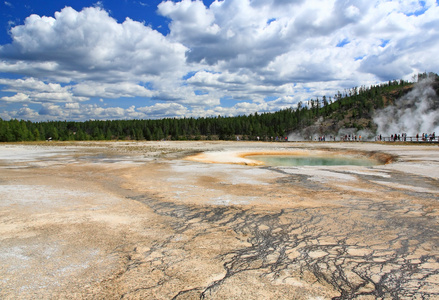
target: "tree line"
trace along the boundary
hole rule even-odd
[[[282,137],[313,124],[318,118],[340,120],[350,116],[344,125],[348,127],[355,127],[355,120],[359,118],[372,118],[373,111],[387,105],[408,91],[413,84],[403,80],[399,80],[369,87],[357,87],[337,93],[334,98],[325,96],[321,98],[311,99],[305,103],[299,102],[296,108],[289,108],[271,113],[260,113],[231,117],[218,116],[214,117],[186,118],[167,118],[155,120],[91,120],[82,122],[68,121],[57,121],[35,122],[14,119],[10,120],[0,120],[0,142],[37,141],[48,140],[75,141],[98,140],[160,140],[164,139],[173,140],[235,140],[238,135],[241,140],[271,140],[276,137]],[[372,130],[373,125],[370,121],[367,127]],[[420,78],[425,75],[419,74]],[[439,75],[435,74],[437,80]]]

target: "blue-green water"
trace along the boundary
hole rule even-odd
[[[253,155],[247,157],[253,160],[262,161],[265,165],[274,166],[337,166],[344,165],[367,166],[372,166],[380,164],[375,160],[352,157],[339,157],[331,156],[327,157],[317,156],[307,156],[285,155]]]

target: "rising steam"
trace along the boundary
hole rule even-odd
[[[377,134],[388,136],[395,134],[405,133],[409,136],[415,136],[424,133],[430,134],[434,132],[438,135],[439,131],[439,98],[436,92],[433,88],[433,84],[435,80],[435,76],[430,76],[415,84],[414,88],[404,96],[398,99],[394,104],[376,112],[373,118],[378,127]]]

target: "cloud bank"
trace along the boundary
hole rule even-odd
[[[439,45],[439,4],[432,0],[425,1],[299,0],[292,1],[272,0],[233,0],[215,1],[207,8],[202,1],[184,0],[180,2],[165,1],[158,5],[157,14],[169,20],[169,34],[164,35],[148,25],[148,19],[143,23],[126,18],[123,22],[116,21],[104,7],[87,7],[79,11],[66,7],[50,16],[29,15],[23,24],[10,28],[12,43],[0,46],[0,117],[4,119],[21,118],[36,121],[52,119],[66,120],[183,117],[245,114],[278,110],[318,96],[333,96],[338,90],[400,78],[409,79],[413,74],[426,71],[439,72],[439,60],[435,59]]]

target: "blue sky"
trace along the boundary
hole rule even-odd
[[[316,97],[332,96],[339,91],[356,86],[374,84],[400,78],[409,80],[418,72],[429,71],[439,73],[439,61],[436,56],[439,45],[439,6],[436,0],[419,1],[407,0],[394,1],[338,0],[237,0],[207,1],[185,0],[180,1],[132,0],[70,1],[66,0],[48,1],[30,0],[8,1],[0,0],[0,119],[16,118],[35,121],[56,120],[120,119],[151,119],[169,117],[184,117],[227,116],[276,111]]]

